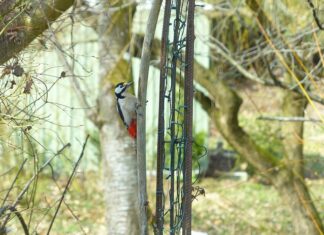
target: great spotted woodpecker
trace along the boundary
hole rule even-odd
[[[115,94],[117,102],[117,109],[121,118],[127,129],[129,134],[132,138],[136,139],[137,126],[136,125],[136,115],[137,99],[135,96],[128,93],[126,91],[129,86],[131,86],[132,82],[128,83],[118,83],[115,88]]]

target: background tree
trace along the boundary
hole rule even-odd
[[[105,193],[107,210],[106,213],[106,219],[108,234],[139,234],[139,221],[137,192],[137,171],[136,148],[134,140],[130,138],[116,111],[116,106],[114,94],[114,84],[121,82],[132,80],[130,63],[122,55],[129,50],[131,37],[130,30],[134,8],[134,4],[128,4],[121,1],[112,5],[101,1],[101,7],[107,11],[102,11],[98,23],[98,32],[100,40],[100,70],[101,86],[100,95],[98,98],[98,111],[94,114],[95,120],[100,132],[100,142],[104,168],[105,182],[106,193]]]
[[[323,226],[318,213],[314,205],[304,180],[304,174],[303,145],[300,140],[303,139],[303,122],[286,123],[282,125],[281,132],[283,137],[282,142],[284,149],[283,157],[279,159],[266,150],[257,145],[239,123],[239,111],[242,101],[235,90],[230,88],[226,72],[234,67],[236,71],[245,77],[264,84],[272,85],[284,88],[284,99],[282,105],[282,114],[286,117],[304,117],[304,111],[306,107],[306,100],[310,87],[300,83],[308,73],[306,67],[307,61],[303,61],[297,54],[293,45],[288,45],[283,35],[278,31],[273,32],[274,36],[270,36],[266,33],[277,28],[269,19],[258,1],[252,0],[246,2],[253,14],[255,25],[247,27],[249,23],[245,16],[240,14],[240,10],[235,14],[226,18],[227,24],[234,24],[232,30],[219,32],[218,27],[220,19],[215,17],[215,28],[212,47],[215,51],[215,55],[219,54],[225,59],[224,64],[214,63],[214,69],[203,73],[202,69],[197,69],[196,80],[208,90],[212,105],[208,107],[211,118],[225,139],[230,143],[232,147],[263,175],[276,187],[283,199],[290,207],[294,222],[295,234],[322,234]],[[281,76],[280,81],[269,71],[270,75],[261,77],[257,74],[262,74],[262,70],[267,69],[267,60],[270,55],[272,63],[276,62],[279,67],[286,69],[286,73]],[[254,57],[245,56],[244,67],[232,57],[231,50],[243,55],[252,48],[256,48],[257,52]],[[291,50],[290,54],[294,59],[292,63],[288,62],[288,58],[279,51],[285,50]],[[249,66],[255,69],[256,75],[246,70]],[[293,71],[292,66],[299,68],[301,75]],[[269,56],[264,56],[269,48],[273,49]],[[287,89],[297,83],[293,92]],[[224,71],[222,75],[216,71]],[[237,45],[237,37],[240,39]],[[308,102],[312,102],[309,98]]]

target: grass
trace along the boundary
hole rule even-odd
[[[206,188],[206,198],[202,198],[198,201],[194,202],[193,207],[193,228],[197,230],[208,232],[209,235],[224,234],[291,234],[292,232],[291,217],[285,206],[282,203],[277,193],[272,186],[267,186],[256,183],[252,181],[246,182],[241,182],[226,180],[217,181],[212,179],[207,179],[202,181],[200,185]],[[324,190],[323,185],[324,181],[317,180],[308,182],[319,212],[324,210]],[[324,219],[324,214],[321,215]]]
[[[198,197],[193,203],[193,220],[192,222],[193,230],[206,232],[210,235],[222,234],[226,235],[237,234],[291,234],[292,229],[290,215],[286,208],[282,203],[276,191],[270,186],[261,185],[251,180],[246,182],[236,181],[225,179],[204,179],[197,184],[205,189],[206,195]],[[99,174],[92,173],[84,175],[77,175],[67,195],[52,229],[51,235],[69,234],[73,235],[82,234],[105,234],[104,200],[103,187]],[[39,179],[31,226],[31,228],[37,228],[37,234],[46,234],[50,220],[54,213],[58,200],[65,185],[67,179],[61,179],[54,183],[52,179],[48,177],[43,177]],[[314,180],[312,181],[307,181],[317,207],[324,220],[324,180]],[[22,234],[19,227],[16,218],[10,221],[9,226],[15,230],[14,234]],[[152,207],[155,203],[154,198],[154,185],[150,181],[149,188],[150,204]],[[21,212],[27,221],[31,210],[26,210]],[[3,197],[4,191],[0,191],[0,196]],[[22,206],[26,209],[26,204]]]

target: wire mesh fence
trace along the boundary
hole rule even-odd
[[[161,61],[160,88],[159,118],[158,141],[158,150],[156,202],[156,214],[157,218],[156,233],[161,235],[165,230],[172,234],[179,234],[182,228],[183,234],[191,234],[191,224],[192,158],[192,118],[193,112],[192,108],[193,100],[193,59],[194,37],[193,25],[194,23],[194,1],[166,1],[165,6],[162,40]],[[173,38],[169,37],[172,30]]]

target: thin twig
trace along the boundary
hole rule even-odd
[[[28,227],[20,212],[14,207],[10,206],[3,206],[5,207],[1,207],[0,210],[1,214],[3,214],[6,210],[10,210],[11,212],[15,213],[17,217],[20,222],[25,234],[25,235],[29,235],[29,232]],[[3,225],[3,227],[0,227],[0,234],[4,234],[2,233],[8,234],[6,233],[6,229]],[[10,212],[9,215],[10,217]]]
[[[74,219],[76,220],[79,225],[80,229],[82,230],[83,234],[87,234],[87,233],[84,228],[80,220],[76,214],[74,212],[68,203],[64,200],[63,201],[63,202],[66,207],[71,214]]]
[[[262,84],[265,84],[265,81],[260,78],[256,75],[253,74],[249,72],[242,66],[233,58],[221,49],[220,46],[215,43],[211,43],[208,45],[223,57],[231,64],[243,75],[247,78],[251,80],[255,81]]]
[[[49,235],[52,227],[61,205],[67,192],[70,185],[72,181],[73,176],[74,176],[77,169],[82,158],[84,154],[84,152],[87,142],[89,138],[89,135],[87,135],[86,139],[83,145],[81,153],[78,159],[70,176],[67,183],[60,200],[55,212],[55,213],[52,219],[48,230],[47,235]]]
[[[20,167],[12,183],[3,200],[2,204],[0,208],[3,208],[6,201],[14,185],[17,180],[19,175],[23,168],[27,160],[27,158],[25,158]],[[1,218],[1,214],[0,212],[0,216]]]
[[[263,120],[272,121],[289,122],[321,122],[321,120],[317,119],[309,118],[309,119],[302,117],[278,117],[264,116],[261,116],[257,117],[257,120]]]
[[[41,171],[43,171],[46,166],[57,156],[61,154],[65,149],[71,146],[71,144],[69,143],[65,145],[57,152],[57,153],[45,162],[26,184],[14,202],[14,203],[10,206],[15,208],[22,198],[29,188],[31,184]],[[10,213],[5,219],[0,228],[4,228],[7,223],[8,223],[10,217]]]
[[[317,14],[316,11],[315,7],[312,1],[313,0],[307,0],[307,1],[309,5],[312,9],[313,16],[316,23],[319,28],[319,29],[324,30],[324,28],[321,24]]]
[[[25,235],[29,235],[29,232],[27,224],[25,222],[23,217],[19,211],[16,211],[18,210],[14,207],[9,207],[8,209],[14,213],[15,213],[17,217],[20,222],[25,234]]]

